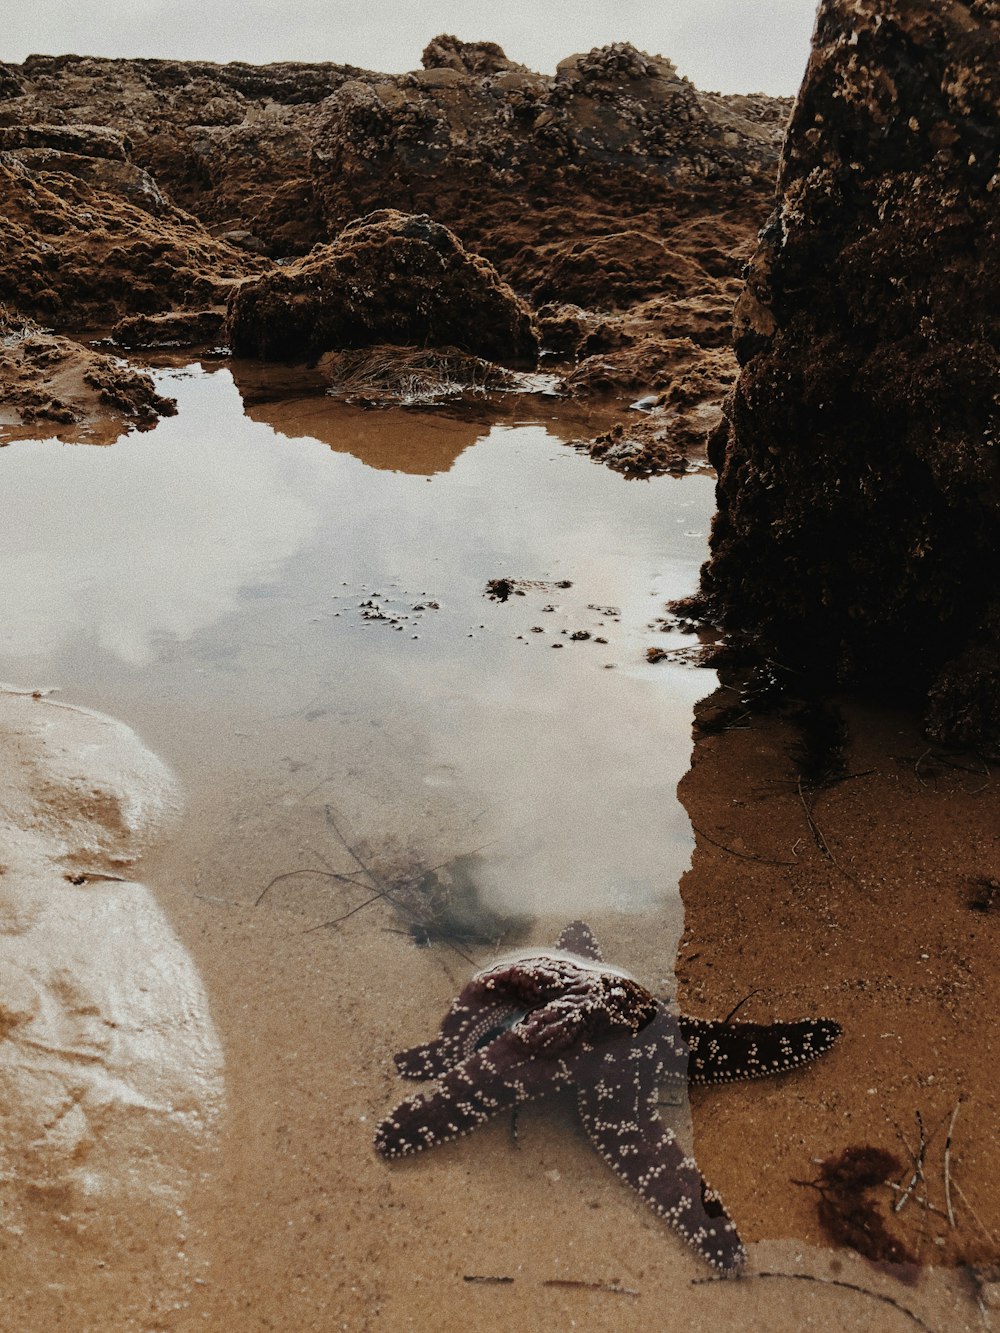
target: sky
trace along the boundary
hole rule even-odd
[[[796,93],[807,59],[816,0],[540,0],[360,0],[121,0],[32,0],[9,3],[0,34],[0,59],[19,63],[30,53],[144,57],[263,63],[282,60],[331,61],[392,73],[418,68],[423,47],[433,36],[447,31],[463,39],[498,41],[509,57],[542,72],[551,72],[562,57],[622,39],[650,53],[666,55],[703,91]]]

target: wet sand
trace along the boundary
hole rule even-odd
[[[858,1144],[887,1148],[901,1159],[905,1187],[919,1143],[918,1112],[927,1131],[926,1197],[935,1212],[907,1203],[890,1228],[923,1263],[995,1264],[1000,1223],[1000,1197],[994,1172],[998,1107],[995,1019],[1000,993],[995,937],[1000,906],[988,884],[996,881],[1000,859],[1000,790],[989,766],[976,755],[929,745],[909,714],[841,704],[846,731],[842,778],[816,790],[799,784],[803,734],[789,712],[733,715],[733,691],[720,690],[698,708],[706,723],[731,713],[733,726],[698,740],[679,794],[699,835],[692,868],[682,882],[686,928],[677,963],[680,1004],[695,1015],[745,1002],[740,1017],[763,1019],[786,1012],[825,1013],[840,1022],[845,1033],[832,1054],[793,1087],[744,1085],[722,1100],[700,1093],[691,1097],[700,1157],[752,1237],[794,1235],[821,1244],[816,1191],[789,1186],[790,1179],[814,1180],[816,1161]],[[949,1121],[961,1098],[952,1136],[950,1178],[955,1226],[947,1218],[943,1159]],[[894,1197],[886,1186],[878,1192],[884,1208]]]

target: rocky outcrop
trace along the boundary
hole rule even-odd
[[[224,302],[234,280],[261,268],[261,261],[212,238],[196,219],[167,203],[145,171],[108,150],[123,145],[115,136],[59,136],[59,147],[49,135],[22,136],[25,141],[16,149],[0,150],[0,299],[23,313],[65,330],[106,325],[126,314]],[[90,157],[80,150],[89,146],[102,150]]]
[[[685,217],[733,212],[751,232],[761,220],[761,202],[772,186],[788,99],[720,97],[701,93],[667,61],[619,44],[564,60],[555,75],[536,74],[509,60],[495,43],[467,43],[443,34],[427,45],[423,70],[388,76],[341,65],[213,65],[209,63],[35,56],[8,69],[9,96],[0,102],[0,127],[101,125],[129,138],[131,160],[152,175],[165,195],[219,232],[245,230],[275,256],[302,254],[314,244],[330,242],[348,221],[382,207],[428,213],[497,265],[504,277],[519,286],[518,266],[506,267],[527,247],[520,266],[532,265],[534,245],[620,232],[642,213],[641,228],[659,236]]]
[[[749,633],[776,659],[849,682],[909,687],[929,702],[930,727],[938,736],[1000,751],[1000,457],[998,453],[1000,358],[998,111],[1000,104],[1000,16],[992,0],[822,0],[810,64],[794,112],[780,170],[777,207],[765,230],[736,313],[736,348],[743,369],[711,451],[720,472],[719,511],[702,585],[713,612],[729,629]]]
[[[697,366],[707,346],[705,311],[714,325],[735,299],[740,271],[767,212],[788,100],[702,94],[667,61],[622,43],[567,58],[553,75],[536,74],[508,59],[499,46],[444,35],[429,43],[420,70],[393,76],[332,64],[221,65],[199,62],[36,56],[0,72],[0,297],[59,330],[111,326],[120,345],[170,345],[207,336],[217,310],[239,279],[267,274],[259,293],[282,290],[293,272],[309,269],[352,222],[382,208],[427,215],[453,232],[467,253],[483,256],[521,298],[556,308],[585,307],[580,315],[550,319],[545,337],[573,394],[654,395]],[[498,338],[471,335],[460,308],[441,337],[488,358],[511,342],[501,317]],[[357,303],[357,339],[423,340],[423,327],[383,330],[379,296],[367,310]],[[286,330],[261,336],[275,356],[317,340]],[[517,358],[535,351],[516,336]],[[245,347],[264,345],[248,333]]]
[[[158,394],[150,376],[73,340],[46,332],[0,305],[0,445],[24,438],[52,436],[71,441],[109,443],[129,428],[148,429],[163,416],[175,414],[176,403]]]
[[[424,69],[453,69],[471,76],[488,75],[510,71],[527,72],[524,66],[509,60],[503,50],[498,44],[490,42],[465,42],[452,35],[444,34],[433,39],[422,52],[421,63]]]
[[[165,349],[177,347],[189,347],[221,342],[224,332],[226,313],[224,306],[204,310],[174,311],[162,314],[146,315],[140,314],[127,316],[116,323],[111,332],[110,338],[115,345],[128,349]]]
[[[667,472],[678,475],[695,467],[706,468],[705,440],[722,418],[722,399],[736,377],[736,364],[729,347],[700,347],[688,338],[662,340],[650,337],[646,344],[631,350],[632,359],[609,362],[597,355],[587,358],[566,381],[578,393],[597,386],[616,387],[629,367],[657,359],[658,369],[647,368],[646,381],[666,385],[658,393],[646,395],[633,405],[629,418],[591,440],[577,442],[590,456],[630,478],[645,478]]]
[[[539,337],[530,312],[484,258],[467,252],[452,232],[424,215],[410,215],[382,209],[347,226],[332,245],[316,248],[308,257],[236,288],[229,304],[228,330],[235,353],[285,360],[310,359],[330,350],[378,344],[448,346],[500,363],[535,362]]]
[[[752,209],[772,181],[782,124],[745,116],[719,99],[705,98],[665,60],[620,44],[563,60],[554,77],[513,69],[475,75],[452,64],[393,78],[350,79],[317,111],[311,170],[315,195],[329,229],[370,208],[389,205],[428,212],[457,231],[467,245],[488,256],[515,286],[523,288],[522,274],[538,265],[538,242],[572,242],[623,231],[622,220],[649,211],[653,234],[664,232],[713,196],[717,212]]]

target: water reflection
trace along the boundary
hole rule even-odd
[[[87,645],[138,668],[153,661],[157,638],[189,639],[199,630],[237,608],[241,589],[277,581],[282,563],[311,538],[318,520],[311,498],[284,473],[280,456],[259,435],[218,431],[197,409],[209,392],[219,412],[240,413],[240,400],[227,373],[210,377],[197,375],[183,383],[190,411],[162,423],[153,434],[127,437],[105,450],[49,443],[21,443],[3,452],[3,488],[9,521],[0,532],[0,557],[5,571],[0,607],[4,650],[24,655],[51,655],[66,644]]]
[[[425,842],[426,863],[479,849],[479,890],[488,908],[510,914],[645,909],[671,896],[690,849],[689,825],[672,792],[687,763],[690,706],[707,685],[703,674],[643,661],[651,616],[693,582],[713,497],[706,477],[632,485],[562,445],[544,426],[483,426],[407,413],[365,413],[370,447],[392,471],[365,464],[353,452],[359,413],[324,399],[311,403],[337,453],[313,435],[295,439],[247,416],[228,370],[166,375],[181,411],[150,434],[97,451],[41,443],[8,449],[0,459],[11,518],[0,539],[8,576],[0,596],[3,652],[14,671],[52,674],[139,725],[195,783],[210,766],[217,793],[221,764],[261,774],[261,803],[310,801],[318,819],[331,800],[354,835],[370,845]],[[488,580],[502,575],[528,580],[524,595],[500,604],[484,596]],[[302,419],[295,401],[266,411],[290,429]],[[416,437],[435,428],[450,442],[420,455]]]

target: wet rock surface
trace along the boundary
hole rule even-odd
[[[794,112],[779,177],[778,204],[764,232],[736,312],[736,347],[743,369],[710,452],[720,472],[719,509],[702,587],[715,616],[732,630],[747,631],[775,658],[856,683],[907,686],[927,702],[933,734],[996,751],[1000,748],[1000,544],[1000,477],[997,458],[1000,274],[997,264],[997,112],[1000,95],[1000,19],[993,4],[826,0],[820,9],[813,56]]]
[[[74,340],[46,331],[0,306],[0,384],[4,385],[0,407],[0,445],[17,439],[48,436],[99,443],[109,442],[130,427],[149,429],[163,416],[175,414],[174,401],[157,393],[151,376]]]
[[[125,314],[223,302],[234,280],[259,268],[261,262],[212,238],[195,218],[165,202],[141,168],[117,158],[68,154],[52,147],[0,151],[0,209],[5,223],[0,236],[0,298],[24,314],[69,331],[109,323]],[[104,151],[112,141],[100,137],[96,146]]]
[[[538,349],[538,336],[530,311],[484,258],[467,252],[453,232],[426,216],[381,209],[345,227],[332,245],[317,247],[305,258],[240,286],[231,296],[228,315],[228,336],[237,354],[289,360],[306,359],[331,350],[384,343],[450,346],[498,362],[534,362]]]
[[[689,303],[731,307],[739,275],[766,212],[790,100],[701,94],[668,60],[619,44],[567,58],[553,75],[537,74],[509,60],[497,45],[441,35],[428,44],[420,71],[391,76],[334,64],[249,65],[40,55],[2,69],[0,81],[0,210],[8,221],[0,250],[4,279],[0,300],[62,331],[219,307],[239,280],[264,275],[280,289],[292,264],[318,246],[331,246],[356,219],[386,208],[428,217],[452,231],[469,255],[488,260],[519,297],[533,305],[581,306],[584,334],[601,325],[596,344],[567,330],[545,344],[559,359],[570,393],[627,396],[666,388],[660,366],[677,362],[676,350],[657,356],[656,344],[690,337],[690,365],[700,361],[704,340],[692,336]],[[163,345],[164,330],[139,321],[118,328],[131,346]],[[173,323],[166,344],[201,340],[201,323]],[[496,360],[495,353],[449,333],[445,341]],[[388,337],[373,317],[372,341]],[[370,305],[389,308],[383,292]],[[651,320],[648,302],[663,302]]]
[[[111,333],[111,342],[124,349],[187,347],[222,340],[225,324],[225,306],[218,306],[201,310],[173,311],[162,314],[139,314],[126,316],[115,324]]]
[[[128,138],[134,163],[150,172],[164,192],[211,227],[248,230],[277,255],[302,253],[314,243],[329,243],[347,222],[381,207],[428,213],[493,261],[510,281],[518,266],[506,266],[526,246],[622,231],[622,221],[650,208],[657,236],[680,219],[735,208],[752,231],[761,216],[761,193],[770,191],[790,100],[703,95],[666,60],[621,44],[564,60],[553,77],[534,73],[508,60],[494,43],[465,43],[444,34],[427,45],[424,69],[398,76],[335,65],[280,64],[261,67],[186,62],[35,56],[8,70],[20,93],[3,100],[0,125],[23,134],[25,126],[99,125]]]

